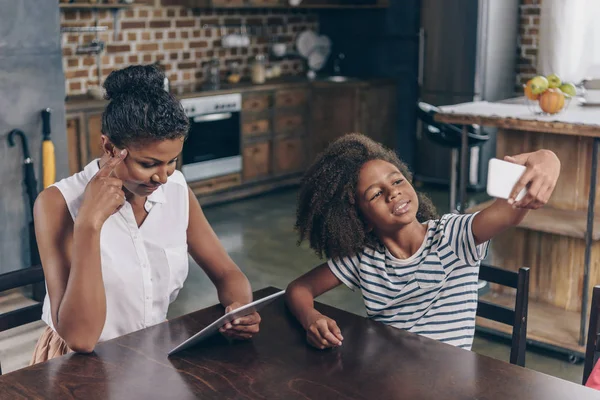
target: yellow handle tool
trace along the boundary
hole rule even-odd
[[[54,145],[50,138],[51,129],[50,128],[50,115],[51,111],[49,107],[42,111],[43,132],[42,153],[43,177],[43,187],[46,188],[54,183],[56,178],[55,153]]]

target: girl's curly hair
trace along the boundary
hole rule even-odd
[[[365,246],[377,247],[382,244],[372,231],[367,231],[365,223],[362,219],[357,203],[356,194],[359,172],[365,163],[372,160],[384,160],[396,166],[408,181],[412,183],[412,175],[407,167],[398,157],[395,152],[361,134],[354,133],[345,135],[334,142],[322,153],[318,157],[304,175],[299,192],[295,228],[299,234],[298,244],[308,238],[311,247],[320,258],[325,254],[328,258],[350,256],[362,251]],[[425,196],[417,193],[419,202],[417,218],[420,222],[438,218],[437,213],[431,201]]]

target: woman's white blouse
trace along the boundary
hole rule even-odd
[[[136,331],[165,321],[169,304],[174,301],[188,274],[187,231],[189,215],[189,197],[187,184],[182,174],[176,170],[168,179],[167,183],[161,186],[147,198],[145,205],[148,214],[142,225],[138,228],[131,206],[128,202],[116,213],[109,217],[102,228],[100,241],[102,273],[106,295],[107,314],[105,323],[99,341],[104,341]],[[81,206],[86,185],[99,170],[98,160],[94,160],[82,171],[54,184],[63,195],[72,218],[75,219]],[[44,301],[42,319],[53,328],[49,298],[47,294]]]

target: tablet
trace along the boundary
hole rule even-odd
[[[495,198],[508,199],[508,198],[514,187],[526,169],[527,167],[495,158],[489,160],[488,168],[487,191],[488,195]],[[515,200],[518,201],[524,197],[527,189],[523,188]]]
[[[188,348],[219,331],[222,326],[229,322],[231,322],[237,318],[245,316],[258,311],[285,293],[283,289],[282,291],[273,294],[250,303],[229,312],[224,315],[170,351],[167,355],[171,355]]]

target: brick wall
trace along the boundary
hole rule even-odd
[[[540,21],[540,5],[542,0],[521,0],[520,11],[520,20],[519,27],[518,46],[517,50],[518,54],[516,77],[516,86],[515,91],[520,94],[523,90],[522,85],[536,75],[537,65],[538,46],[539,42],[538,38]]]
[[[198,83],[204,80],[204,67],[212,57],[219,57],[223,74],[232,62],[238,62],[242,66],[245,78],[249,78],[249,68],[256,54],[268,54],[269,40],[275,36],[279,41],[292,47],[298,33],[306,29],[311,29],[318,32],[317,14],[301,10],[269,10],[265,9],[243,10],[195,10],[173,5],[174,0],[137,0],[137,4],[130,9],[119,11],[119,23],[118,39],[114,41],[113,13],[107,10],[98,10],[98,25],[108,27],[107,31],[98,33],[98,38],[105,42],[105,50],[100,54],[102,83],[112,70],[132,64],[146,64],[160,61],[164,66],[172,85]],[[96,55],[77,55],[77,47],[88,43],[95,38],[96,33],[62,33],[63,64],[67,95],[86,94],[88,86],[99,84]],[[221,46],[221,31],[217,28],[204,28],[203,25],[234,25],[247,24],[252,32],[250,47],[227,49]],[[95,21],[93,13],[87,10],[61,10],[61,26],[66,27],[94,26]],[[287,57],[282,60],[272,60],[280,64],[283,75],[304,74],[305,62],[297,57]],[[233,33],[233,27],[228,32]]]

